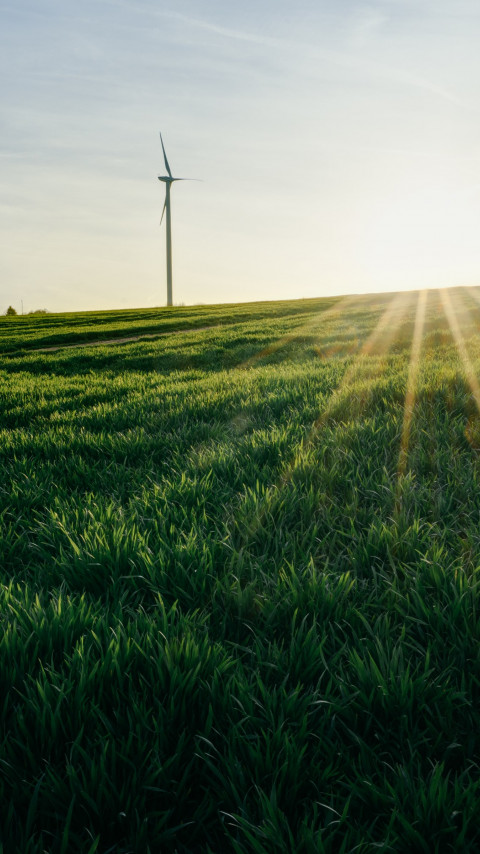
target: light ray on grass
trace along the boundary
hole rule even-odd
[[[363,409],[372,393],[373,387],[369,381],[379,377],[385,368],[385,359],[394,341],[412,301],[413,293],[403,292],[395,295],[374,329],[361,348],[356,358],[351,364],[344,375],[342,381],[332,394],[326,408],[312,426],[310,437],[312,440],[325,421],[336,414],[342,407],[353,386],[362,380],[366,384],[359,403],[361,409]]]
[[[471,298],[476,304],[480,306],[480,295],[478,292],[478,288],[470,287],[466,287],[465,290]],[[478,326],[478,322],[476,325]]]
[[[464,367],[465,375],[475,401],[478,410],[480,413],[480,386],[472,362],[468,353],[464,338],[458,320],[449,289],[445,289],[440,292],[443,309],[451,330],[459,355]]]
[[[329,399],[325,409],[312,425],[309,435],[303,447],[307,446],[314,440],[316,435],[323,425],[336,411],[339,403],[359,379],[378,377],[383,371],[385,367],[384,359],[393,343],[411,302],[411,294],[405,292],[396,295],[380,318],[376,326],[361,348],[356,359],[352,363],[345,373],[340,384],[333,392]],[[369,393],[362,395],[361,406],[366,405]],[[379,361],[373,358],[375,356],[381,357]]]
[[[427,291],[419,291],[411,351],[405,399],[403,423],[397,471],[398,479],[403,477],[406,470],[410,440],[412,419],[415,403],[423,336],[427,299]]]
[[[324,410],[313,423],[306,438],[297,447],[291,460],[286,464],[273,490],[269,491],[257,515],[245,529],[245,540],[254,537],[262,525],[267,513],[273,509],[275,501],[279,500],[282,488],[290,482],[296,470],[303,462],[323,425],[336,413],[355,383],[361,378],[369,381],[362,393],[359,403],[361,409],[365,408],[373,389],[372,379],[382,374],[385,368],[385,357],[393,343],[412,300],[412,293],[402,292],[394,296],[378,321],[376,326],[364,343],[357,357],[346,371],[339,385],[332,393]]]
[[[236,367],[236,369],[247,369],[252,367],[262,359],[268,357],[297,340],[309,332],[318,329],[325,320],[336,317],[344,311],[349,312],[358,300],[358,297],[348,296],[343,298],[324,312],[320,312],[307,320],[303,324],[299,324],[295,329],[263,348]]]
[[[480,309],[478,297],[472,288],[462,288],[451,289],[450,294],[451,302],[458,325],[461,330],[463,338],[468,350],[469,348],[467,343],[473,336],[477,336],[480,323]]]

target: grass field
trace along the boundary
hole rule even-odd
[[[480,848],[480,403],[480,290],[459,290],[271,303],[0,319],[0,455],[1,650],[0,655],[0,852],[27,854],[199,852],[244,854],[382,852],[478,852]],[[177,334],[129,343],[34,352],[49,345],[164,332]]]

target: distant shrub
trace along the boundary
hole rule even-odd
[[[49,313],[47,309],[38,309],[36,310],[35,310],[27,312],[27,315],[45,315]]]
[[[15,316],[17,315],[17,311],[10,305],[5,312],[6,316]]]

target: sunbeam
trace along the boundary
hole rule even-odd
[[[404,292],[398,294],[393,298],[372,332],[361,348],[357,357],[346,371],[340,384],[332,394],[326,407],[312,427],[312,436],[337,409],[351,389],[351,386],[361,380],[365,381],[360,403],[360,408],[364,407],[373,389],[371,381],[374,377],[378,377],[384,369],[384,359],[391,347],[400,328],[412,300],[412,293]],[[373,357],[378,356],[379,360]]]
[[[316,314],[303,323],[298,325],[295,329],[263,348],[236,367],[236,369],[246,369],[252,367],[262,359],[269,356],[298,339],[308,332],[318,328],[324,321],[335,317],[347,309],[349,312],[359,297],[349,296],[343,298],[325,311]]]
[[[467,287],[465,290],[474,302],[478,305],[480,305],[480,295],[478,292],[478,288],[471,287]]]
[[[416,396],[416,392],[420,362],[427,298],[427,292],[424,290],[419,293],[418,297],[411,351],[404,407],[404,414],[397,472],[399,480],[405,473],[407,464],[411,430],[411,425]]]
[[[469,356],[465,342],[452,301],[449,289],[445,289],[440,292],[443,309],[446,317],[460,357],[464,367],[465,375],[475,401],[478,410],[480,413],[480,386],[471,360]]]
[[[273,508],[282,488],[290,482],[295,472],[305,459],[320,430],[335,413],[356,382],[360,379],[369,380],[362,389],[362,395],[355,405],[364,409],[372,393],[374,386],[373,377],[380,377],[385,368],[385,357],[393,343],[400,328],[413,297],[412,293],[402,292],[394,296],[384,312],[380,317],[374,329],[364,343],[356,358],[346,371],[340,383],[330,396],[324,410],[313,423],[306,438],[300,442],[291,460],[286,464],[273,489],[265,500],[261,509],[245,530],[245,540],[255,536],[262,524],[266,514]]]

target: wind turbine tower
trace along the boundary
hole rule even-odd
[[[171,227],[171,186],[175,181],[186,180],[193,180],[191,179],[173,178],[166,154],[161,133],[160,137],[165,165],[168,174],[164,176],[158,176],[158,180],[164,183],[166,192],[164,205],[160,222],[160,226],[166,213],[166,254],[167,276],[167,306],[172,306],[172,250]]]

